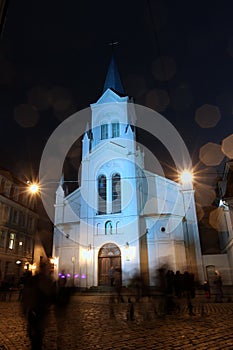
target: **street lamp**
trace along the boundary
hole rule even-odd
[[[184,170],[180,175],[180,177],[182,184],[184,184],[191,183],[193,180],[193,175],[192,171],[188,170]]]
[[[35,194],[39,192],[40,188],[39,184],[35,182],[27,181],[28,187],[28,189],[31,194]]]

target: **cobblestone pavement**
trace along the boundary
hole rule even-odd
[[[78,349],[82,350],[107,349],[125,350],[136,349],[164,350],[175,349],[197,349],[202,350],[233,349],[233,333],[232,329],[233,313],[233,303],[222,303],[206,302],[200,299],[194,299],[194,316],[189,316],[185,301],[181,301],[181,311],[175,315],[159,316],[157,312],[158,308],[154,301],[144,300],[138,303],[134,303],[135,309],[135,319],[127,322],[127,302],[119,303],[114,296],[101,296],[75,295],[68,306],[64,309],[52,307],[50,313],[44,341],[44,350],[61,350]],[[0,349],[17,350],[28,350],[30,346],[26,331],[26,323],[20,312],[20,304],[15,300],[8,302],[0,301]]]

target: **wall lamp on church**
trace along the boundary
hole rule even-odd
[[[91,253],[92,247],[90,243],[87,247],[81,248],[81,257],[83,262],[88,262],[86,261],[90,260],[91,257]]]
[[[124,247],[124,251],[125,261],[130,261],[135,259],[136,255],[136,247],[132,246],[129,242],[126,242]]]

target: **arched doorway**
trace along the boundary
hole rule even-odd
[[[118,246],[112,243],[107,243],[99,250],[98,259],[98,285],[110,285],[110,280],[109,271],[111,267],[112,266],[119,271],[121,271],[121,252]]]

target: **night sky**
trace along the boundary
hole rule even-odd
[[[113,41],[119,42],[114,51],[122,81],[127,95],[133,96],[136,103],[155,109],[170,121],[181,135],[189,150],[196,170],[202,174],[204,170],[208,179],[209,183],[223,172],[224,162],[228,159],[221,151],[222,140],[231,135],[233,122],[232,110],[233,92],[233,27],[232,16],[233,4],[229,1],[149,1],[143,0],[95,1],[21,0],[11,0],[1,41],[0,52],[0,116],[1,120],[0,161],[1,165],[14,171],[16,175],[30,177],[30,172],[37,173],[41,155],[47,140],[55,128],[66,118],[75,112],[87,107],[101,96],[105,78],[112,51],[109,43]],[[157,156],[163,165],[169,169],[170,164],[165,151],[152,145],[153,140],[147,137],[145,144],[158,152]],[[228,158],[233,157],[231,150]]]

